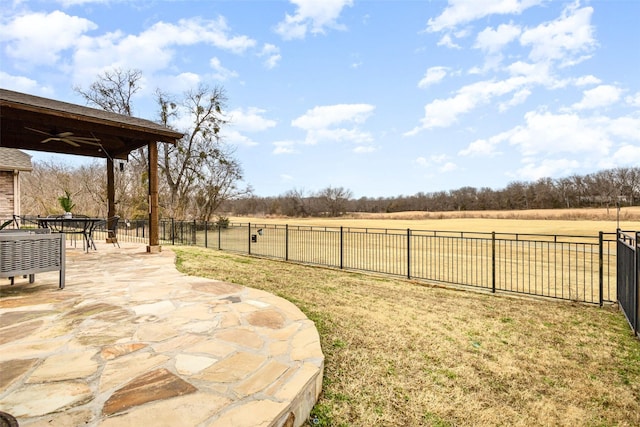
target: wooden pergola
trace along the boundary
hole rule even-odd
[[[126,160],[131,152],[144,146],[148,146],[149,184],[149,242],[147,252],[159,252],[161,248],[159,243],[158,180],[158,156],[157,143],[161,142],[174,144],[184,135],[151,121],[78,105],[7,90],[0,88],[0,147],[4,147],[103,158],[107,160],[107,179],[108,217],[112,218],[115,214],[114,160]]]

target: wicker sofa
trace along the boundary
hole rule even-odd
[[[65,285],[65,234],[61,233],[42,234],[16,230],[12,232],[0,233],[0,277],[9,278],[13,286],[15,277],[28,275],[30,284],[34,282],[36,273],[52,271],[59,271],[59,288],[63,289]]]

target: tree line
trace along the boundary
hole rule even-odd
[[[422,192],[409,196],[382,197],[372,198],[368,197],[354,198],[351,191],[342,187],[329,187],[314,193],[307,193],[303,190],[294,189],[276,197],[263,197],[249,196],[225,202],[221,208],[229,214],[242,215],[279,215],[299,217],[318,216],[339,216],[349,212],[384,213],[407,211],[431,211],[435,212],[483,210],[513,210],[632,206],[640,204],[640,167],[606,169],[588,175],[574,175],[559,179],[543,178],[533,182],[516,181],[509,183],[504,189],[478,188],[468,186],[452,190],[427,193]]]

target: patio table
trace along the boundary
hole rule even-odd
[[[53,233],[81,234],[83,238],[83,248],[86,244],[86,249],[88,252],[90,248],[97,249],[92,238],[92,232],[97,225],[105,221],[103,218],[81,217],[69,217],[58,216],[56,217],[44,217],[38,218],[38,226],[44,228],[49,228]]]

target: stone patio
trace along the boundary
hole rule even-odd
[[[220,281],[183,275],[175,267],[175,254],[166,246],[160,254],[147,254],[143,244],[121,244],[121,248],[98,242],[98,250],[87,253],[80,248],[67,247],[66,289],[58,290],[58,272],[38,274],[33,285],[23,278],[17,278],[14,287],[4,278],[0,284],[0,411],[11,414],[24,427],[133,426],[298,426],[305,424],[321,390],[324,361],[316,328],[297,307],[283,299],[262,291]]]

